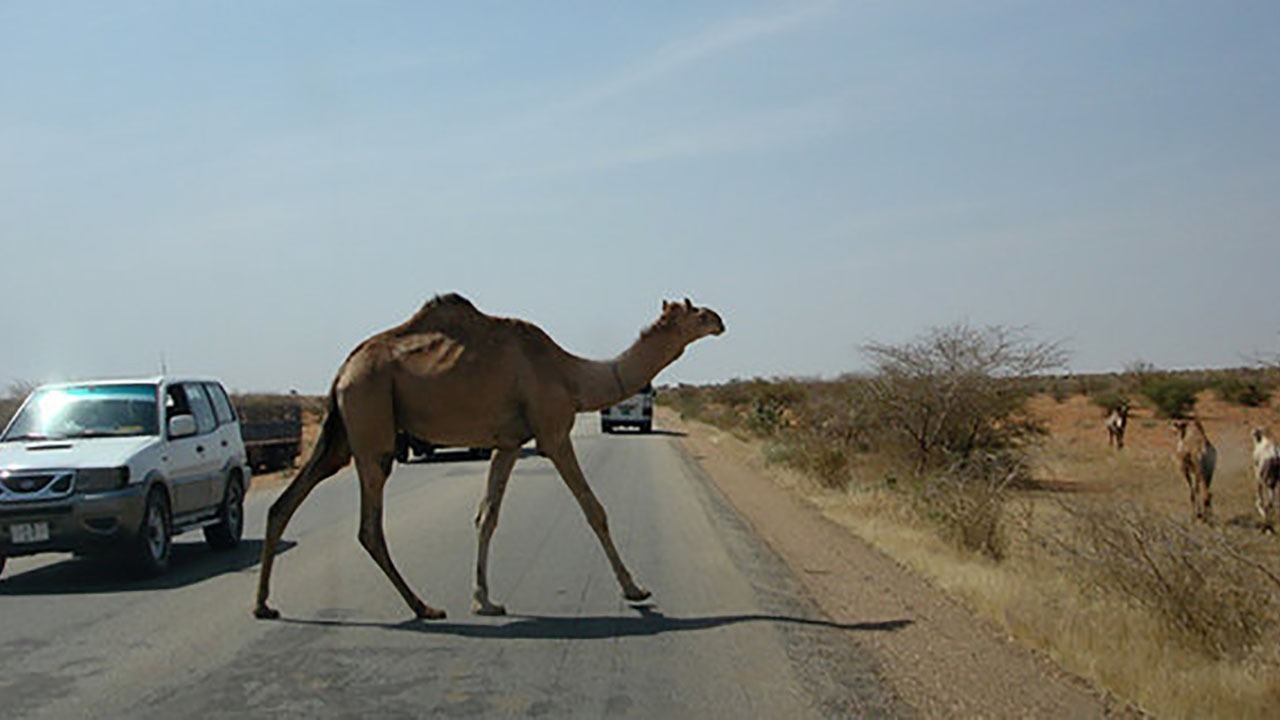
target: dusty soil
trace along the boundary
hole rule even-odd
[[[814,600],[832,620],[839,623],[909,621],[901,630],[873,635],[867,644],[876,652],[895,690],[926,717],[1074,717],[1141,716],[1138,712],[1061,670],[1049,659],[1017,645],[995,626],[980,620],[940,590],[836,524],[786,486],[795,482],[760,460],[759,448],[710,426],[681,420],[667,409],[658,410],[662,427],[686,434],[681,442],[740,515],[795,571]]]
[[[1172,456],[1177,443],[1168,420],[1157,418],[1149,408],[1137,407],[1131,412],[1123,452],[1108,447],[1102,411],[1085,397],[1077,395],[1058,402],[1044,395],[1033,399],[1030,409],[1047,424],[1050,437],[1038,459],[1047,479],[1075,491],[1113,494],[1140,501],[1180,517],[1189,517],[1191,510],[1186,483],[1176,472]],[[1213,524],[1246,527],[1256,526],[1255,487],[1251,462],[1252,442],[1249,433],[1254,426],[1280,430],[1280,415],[1276,411],[1280,395],[1266,407],[1250,408],[1220,401],[1210,391],[1200,394],[1195,408],[1219,454],[1213,484]]]

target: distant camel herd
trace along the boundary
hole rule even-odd
[[[1177,438],[1174,460],[1178,471],[1187,483],[1193,516],[1199,520],[1207,520],[1211,504],[1211,485],[1217,461],[1217,451],[1199,418],[1173,420],[1172,428]],[[1264,428],[1254,427],[1251,433],[1253,444],[1253,462],[1257,496],[1256,505],[1265,532],[1274,533],[1280,518],[1280,447]],[[1108,444],[1121,451],[1124,447],[1124,437],[1130,410],[1127,404],[1122,404],[1109,411],[1104,423],[1108,438]]]

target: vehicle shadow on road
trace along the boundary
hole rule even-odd
[[[286,623],[317,626],[352,627],[380,627],[390,630],[483,639],[519,639],[582,640],[661,635],[665,633],[696,631],[746,623],[770,623],[816,627],[849,632],[895,632],[911,625],[913,621],[906,619],[851,623],[840,623],[818,619],[761,613],[751,613],[690,617],[667,616],[651,605],[635,607],[638,616],[597,616],[591,617],[508,615],[491,623],[483,621],[468,623],[411,620],[399,623],[384,623],[326,619],[282,619]]]
[[[653,428],[647,432],[615,430],[610,435],[614,437],[624,437],[628,436],[641,437],[666,436],[671,437],[687,437],[687,433],[683,431],[671,430],[659,428]]]
[[[0,584],[0,595],[66,595],[149,591],[189,586],[220,575],[242,571],[260,563],[263,540],[243,540],[234,550],[213,551],[203,542],[174,542],[168,571],[160,577],[140,579],[130,576],[129,571],[120,561],[110,558],[83,558],[69,557],[66,561],[54,563],[21,573],[7,572]],[[294,547],[296,542],[282,540],[277,547],[277,555]]]

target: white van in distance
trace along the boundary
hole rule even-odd
[[[641,389],[638,393],[620,402],[601,411],[601,430],[605,433],[612,433],[616,428],[629,426],[636,428],[643,433],[652,432],[653,406],[656,393],[651,384]]]

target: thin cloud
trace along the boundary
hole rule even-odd
[[[561,161],[508,174],[505,179],[527,180],[601,171],[622,167],[635,166],[659,162],[676,161],[746,151],[764,151],[847,130],[847,112],[842,103],[827,101],[800,108],[788,108],[735,117],[729,121],[682,129],[622,147],[609,147],[596,153],[586,153]]]
[[[522,125],[539,125],[552,123],[594,107],[609,99],[671,76],[745,46],[774,37],[824,18],[837,6],[834,2],[818,2],[776,13],[735,18],[719,22],[697,35],[661,47],[653,54],[567,99],[544,108],[526,117]]]

